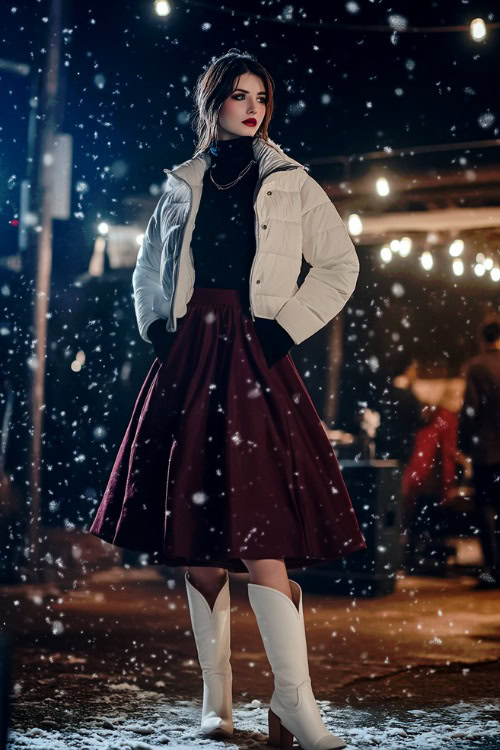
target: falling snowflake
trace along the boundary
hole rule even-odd
[[[195,505],[202,505],[206,503],[208,499],[208,495],[202,491],[198,491],[200,492],[195,492],[192,496],[192,500]]]
[[[486,129],[491,127],[495,121],[495,114],[487,112],[483,114],[478,117],[478,123],[482,128]]]

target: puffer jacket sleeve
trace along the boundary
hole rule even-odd
[[[166,192],[160,199],[148,223],[137,258],[136,265],[132,278],[135,312],[140,335],[146,342],[153,343],[148,336],[148,327],[155,320],[161,317],[153,309],[153,302],[156,295],[163,295],[160,277],[161,247],[160,230],[160,214],[162,205],[165,199]]]
[[[345,226],[337,210],[324,190],[308,173],[301,189],[303,248],[303,254],[307,262],[312,266],[303,283],[297,291],[281,308],[275,318],[293,338],[295,344],[299,344],[314,334],[335,317],[342,309],[354,291],[359,273],[359,259]]]

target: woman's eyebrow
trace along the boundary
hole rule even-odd
[[[251,93],[248,91],[243,89],[237,88],[239,89],[235,89],[235,91],[241,91],[245,93]],[[258,95],[265,94],[267,93],[264,91],[262,91],[258,93]]]

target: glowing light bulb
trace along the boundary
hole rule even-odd
[[[171,11],[170,4],[165,0],[155,0],[154,6],[156,14],[159,16],[167,16]]]
[[[385,177],[379,177],[376,182],[376,189],[377,193],[381,196],[387,196],[390,192],[390,187],[388,181]]]
[[[425,270],[430,270],[433,266],[433,258],[432,254],[428,251],[424,251],[420,257],[420,261],[422,266]]]
[[[464,248],[464,242],[460,239],[456,239],[450,244],[449,248],[449,252],[450,256],[454,257],[458,257],[463,252]]]
[[[348,222],[348,230],[351,235],[356,236],[361,234],[363,230],[363,226],[361,218],[358,214],[353,213],[349,215]]]
[[[380,256],[384,263],[390,262],[392,259],[392,252],[390,248],[386,246],[384,246],[380,251]]]
[[[407,257],[411,251],[412,247],[412,242],[411,238],[407,237],[403,237],[399,243],[399,253],[401,257]]]
[[[482,18],[476,18],[471,21],[470,26],[470,35],[474,41],[480,41],[484,40],[487,34],[486,24]]]

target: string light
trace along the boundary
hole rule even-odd
[[[391,262],[394,254],[398,253],[402,257],[407,257],[411,251],[412,245],[412,238],[405,236],[400,239],[394,238],[385,246],[380,249],[380,257],[384,264]],[[496,266],[492,257],[487,257],[481,252],[476,254],[476,262],[472,267],[475,275],[478,277],[484,277],[489,270],[491,280],[495,282],[500,281],[500,268]],[[448,246],[448,251],[451,256],[455,256],[452,264],[452,271],[455,276],[463,276],[465,268],[463,260],[457,257],[464,251],[464,242],[460,239],[456,239]],[[424,251],[419,258],[421,266],[426,270],[431,270],[434,265],[434,259],[431,251]]]
[[[350,214],[348,220],[348,228],[350,235],[356,236],[361,234],[363,230],[363,226],[361,218],[358,214]]]
[[[386,246],[384,246],[380,251],[380,256],[382,260],[386,263],[390,262],[392,259],[392,252],[390,248]]]
[[[216,5],[200,0],[182,0],[185,5],[201,8],[205,10],[223,13],[232,17],[241,17],[246,20],[251,19],[261,22],[266,22],[299,29],[308,28],[344,31],[385,33],[390,35],[397,34],[411,34],[456,33],[467,32],[472,35],[474,27],[474,34],[481,35],[481,22],[484,29],[484,34],[483,38],[473,37],[475,41],[482,41],[486,33],[486,26],[482,18],[476,18],[469,25],[439,26],[409,26],[403,16],[404,22],[399,22],[396,29],[392,24],[374,25],[366,25],[332,22],[299,20],[288,18],[286,14],[278,14],[273,17],[248,12],[224,5]],[[500,28],[500,22],[488,23],[488,29],[495,29]]]
[[[385,177],[379,177],[376,182],[376,190],[379,195],[385,197],[390,193],[390,187],[388,181]]]
[[[474,41],[483,41],[487,34],[486,26],[482,18],[477,18],[472,20],[470,26],[470,35]]]
[[[406,257],[410,254],[412,247],[412,242],[411,238],[405,236],[400,240],[399,245],[399,253],[401,257]]]
[[[424,251],[420,257],[420,261],[422,266],[425,270],[429,270],[433,267],[433,263],[434,263],[432,254],[428,251]]]
[[[449,252],[450,256],[454,257],[458,257],[463,252],[464,248],[464,242],[460,239],[455,239],[449,247]]]
[[[163,17],[169,15],[171,12],[171,8],[169,3],[165,0],[155,0],[154,9],[157,15]]]

